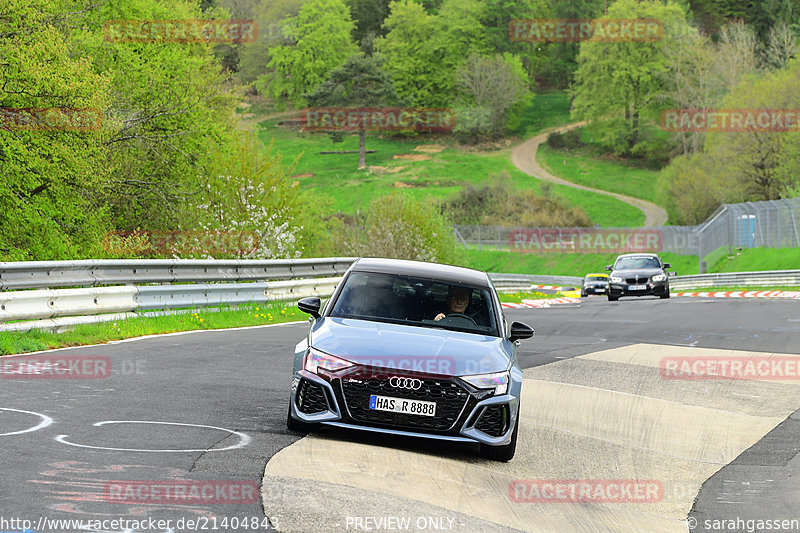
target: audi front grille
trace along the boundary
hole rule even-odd
[[[447,431],[452,429],[465,411],[465,407],[470,402],[470,409],[477,402],[462,386],[447,378],[411,377],[394,376],[386,374],[368,377],[345,377],[340,380],[340,387],[347,411],[353,420],[372,425],[398,426],[418,430]],[[405,414],[369,409],[370,395],[379,395],[405,399],[437,402],[435,416]]]

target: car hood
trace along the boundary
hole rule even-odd
[[[424,373],[452,375],[456,376],[495,372],[506,370],[513,355],[510,351],[510,343],[504,338],[439,329],[344,318],[325,317],[316,321],[311,333],[311,343],[314,348],[326,353],[340,357],[352,362],[369,366],[409,370]]]
[[[638,276],[641,278],[646,277],[650,277],[659,274],[663,274],[663,270],[655,268],[651,268],[647,269],[634,269],[616,270],[612,272],[612,275],[625,278]]]

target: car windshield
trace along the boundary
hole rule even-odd
[[[362,272],[351,272],[335,302],[330,313],[331,317],[353,318],[434,328],[440,328],[495,336],[499,336],[493,302],[489,289],[398,274]]]
[[[606,282],[608,281],[607,277],[603,276],[586,276],[585,281],[590,282]]]
[[[617,270],[644,269],[656,269],[661,268],[659,261],[654,257],[641,256],[639,257],[627,257],[619,258],[615,264],[614,269]]]

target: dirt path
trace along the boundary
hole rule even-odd
[[[555,131],[562,132],[585,125],[585,121],[570,124],[557,128],[547,130],[516,146],[512,151],[511,158],[514,165],[523,172],[536,178],[571,187],[614,197],[639,209],[645,214],[644,227],[662,226],[666,223],[667,215],[664,209],[650,202],[637,198],[580,185],[554,176],[540,166],[536,159],[536,155],[539,145],[546,140],[550,132]]]

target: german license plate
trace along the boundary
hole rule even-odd
[[[388,397],[375,395],[370,395],[370,409],[399,413],[426,416],[435,416],[436,404],[435,402]]]
[[[630,285],[628,288],[628,290],[644,290],[648,287],[645,285]]]
[[[601,293],[605,292],[605,289],[599,288],[597,288],[593,290],[595,291],[593,292],[597,293]]]

